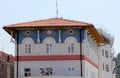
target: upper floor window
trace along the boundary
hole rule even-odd
[[[56,43],[55,39],[51,37],[48,37],[44,39],[43,43],[45,46],[45,52],[48,53],[52,53],[53,51],[54,44],[56,44]]]
[[[74,53],[74,44],[72,42],[69,46],[68,44],[68,53]]]
[[[31,53],[31,44],[25,44],[25,53]]]
[[[26,35],[30,35],[31,34],[30,31],[26,31]]]
[[[46,46],[46,53],[51,53],[52,51],[52,43],[47,43]]]
[[[104,69],[104,62],[103,64],[103,71]]]
[[[31,69],[29,68],[25,68],[24,71],[24,76],[26,77],[31,76]]]
[[[105,51],[105,55],[107,59],[109,56],[108,51]]]
[[[74,30],[68,30],[69,35],[70,34],[74,34]]]
[[[65,39],[65,44],[68,44],[66,46],[67,48],[67,52],[70,53],[75,53],[76,48],[75,50],[76,47],[77,41],[75,37],[70,37],[72,36],[68,37]]]
[[[34,45],[34,42],[32,38],[28,37],[26,38],[24,38],[22,42],[23,46],[24,53],[26,54],[30,54],[32,51],[32,45]]]
[[[102,49],[102,54],[104,57],[104,49]]]

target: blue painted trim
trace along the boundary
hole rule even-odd
[[[59,31],[57,30],[51,30],[52,32],[52,34],[50,35],[47,34],[47,30],[41,30],[40,33],[40,40],[42,44],[44,40],[44,39],[48,37],[51,37],[55,39],[56,43],[58,43],[59,33]]]
[[[70,30],[68,29],[62,29],[61,32],[61,41],[63,44],[66,38],[71,36],[72,37],[76,38],[77,42],[78,42],[82,41],[79,39],[83,39],[81,40],[85,39],[85,33],[86,35],[85,30],[77,29],[73,29],[73,33],[72,34],[68,32]],[[23,30],[16,31],[17,35],[18,33],[19,39],[18,40],[20,40],[16,42],[19,44],[21,44],[23,39],[27,37],[28,37],[32,38],[35,44],[37,43],[37,38],[38,34],[36,30],[31,30],[30,33],[31,31],[31,35],[26,35],[25,32],[27,31]],[[54,29],[52,30],[52,34],[47,34],[47,30],[45,29],[43,30],[42,30],[39,32],[40,36],[40,42],[43,43],[44,39],[48,37],[51,37],[55,39],[56,43],[58,43],[59,37],[59,30]],[[80,38],[80,31],[82,31],[82,38]],[[15,34],[15,40],[17,40],[17,37]]]

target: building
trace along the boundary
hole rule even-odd
[[[0,77],[3,78],[14,78],[14,64],[13,61],[14,63],[13,56],[5,53],[1,51],[0,52]]]
[[[103,68],[104,69],[99,69],[100,73],[100,77],[98,78],[115,78],[115,74],[112,74],[115,67],[115,62],[113,61],[114,55],[114,49],[112,48],[114,40],[114,38],[110,36],[111,35],[107,33],[101,29],[98,29],[99,34],[100,33],[104,40],[105,44],[104,45],[100,47],[99,58],[100,59],[99,62],[99,68]]]
[[[102,48],[106,47],[105,42],[104,38],[103,40],[104,33],[102,37],[101,34],[94,26],[94,25],[88,23],[71,20],[60,18],[52,18],[48,19],[36,21],[23,23],[9,25],[3,27],[11,36],[11,41],[15,43],[16,44],[15,61],[15,78],[23,78],[25,77],[34,78],[61,78],[107,78],[109,77],[100,77],[104,72],[101,70],[104,69],[100,67],[104,60],[101,60],[102,55],[100,54]],[[112,73],[108,73],[107,75],[112,75]]]

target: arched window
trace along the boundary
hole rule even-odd
[[[77,42],[77,40],[73,37],[68,37],[65,41],[66,45],[67,43],[68,53],[74,53],[75,51],[75,45]]]
[[[43,45],[44,43],[46,47],[46,53],[52,53],[53,51],[53,44],[55,44],[56,43],[54,39],[52,37],[48,37],[43,41]]]
[[[32,38],[26,37],[28,38],[23,39],[22,43],[24,46],[24,50],[25,54],[30,54],[31,52],[32,44],[33,46],[34,42]]]

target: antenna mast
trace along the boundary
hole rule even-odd
[[[57,0],[56,1],[56,16],[58,19],[58,4]]]

